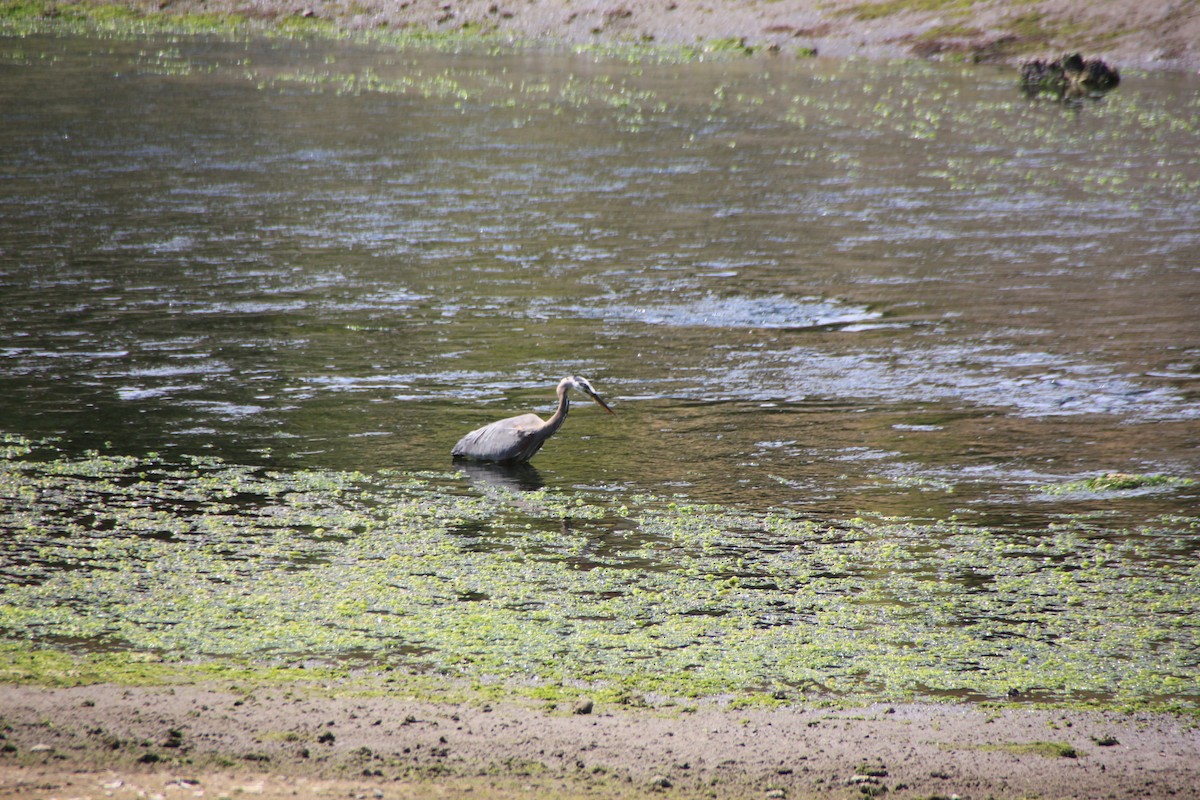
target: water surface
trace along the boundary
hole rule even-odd
[[[448,470],[450,448],[463,432],[503,415],[550,410],[558,377],[584,373],[615,404],[616,417],[581,404],[536,461],[532,484],[674,495],[753,506],[790,505],[816,517],[866,513],[966,518],[1013,527],[1098,507],[1124,524],[1197,507],[1191,488],[1099,498],[1049,497],[1037,487],[1110,471],[1195,476],[1200,435],[1200,173],[1199,94],[1194,76],[1133,75],[1107,100],[1075,108],[1023,98],[1010,71],[986,67],[753,59],[706,63],[626,63],[567,53],[450,54],[314,41],[30,36],[0,41],[0,429],[29,436],[60,435],[69,447],[218,455],[242,463],[361,469]]]

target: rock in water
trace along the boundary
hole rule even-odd
[[[1052,60],[1035,59],[1022,64],[1020,70],[1021,87],[1028,95],[1049,94],[1060,100],[1074,100],[1086,97],[1098,97],[1116,87],[1120,80],[1118,71],[1100,58],[1085,59],[1078,52]]]

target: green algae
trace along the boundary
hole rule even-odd
[[[1072,759],[1079,758],[1081,754],[1076,748],[1066,742],[1044,741],[1035,741],[1031,742],[1007,743],[988,745],[982,745],[975,749],[986,751],[993,751],[1004,752],[1015,756],[1032,755],[1044,758],[1067,758]]]
[[[1004,751],[1015,755],[1030,754],[1037,755],[1048,758],[1068,758],[1072,759],[1080,757],[1081,753],[1073,746],[1065,742],[1043,741],[1013,744],[1001,746]]]
[[[56,687],[64,687],[108,683],[145,686],[205,682],[234,686],[244,683],[318,683],[345,679],[346,672],[328,668],[298,668],[226,659],[187,664],[165,662],[152,654],[124,651],[83,653],[7,641],[0,644],[0,682],[11,684],[31,684]]]
[[[965,12],[974,4],[974,0],[884,0],[880,2],[863,3],[845,8],[840,13],[852,16],[862,21],[876,20],[897,15],[918,13]]]
[[[1038,487],[1039,491],[1051,495],[1122,493],[1139,491],[1172,489],[1192,486],[1196,483],[1193,479],[1159,474],[1137,474],[1117,472],[1109,472],[1098,476],[1057,484]]]
[[[43,652],[40,674],[64,652],[89,659],[94,674],[143,674],[219,667],[365,669],[403,683],[413,676],[471,684],[479,691],[566,699],[585,687],[599,697],[731,697],[747,703],[877,698],[1024,697],[1053,703],[1101,699],[1126,706],[1194,706],[1199,671],[1194,652],[1200,608],[1200,572],[1170,524],[1102,537],[1070,524],[1009,535],[951,522],[811,520],[780,511],[757,512],[643,496],[617,498],[584,492],[478,490],[453,473],[416,475],[250,468],[210,458],[164,459],[93,452],[75,458],[48,444],[11,439],[0,467],[0,569],[0,630],[12,653]],[[6,657],[5,680],[21,679],[13,657]]]

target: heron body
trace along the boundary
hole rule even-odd
[[[512,417],[488,424],[463,436],[453,448],[451,456],[491,462],[508,463],[520,463],[529,461],[540,449],[547,439],[557,431],[565,419],[569,410],[568,392],[572,388],[592,399],[611,414],[611,410],[586,379],[576,376],[562,378],[557,387],[558,405],[554,413],[547,421],[532,413]]]

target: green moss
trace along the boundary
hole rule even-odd
[[[138,10],[127,5],[102,3],[98,4],[81,3],[79,4],[61,4],[57,7],[63,12],[82,19],[86,18],[98,24],[105,24],[124,23],[142,19],[144,15]]]
[[[276,30],[285,35],[298,35],[318,37],[330,37],[336,35],[338,28],[333,22],[315,17],[295,16],[287,16],[278,20],[275,24]]]
[[[245,16],[235,13],[177,13],[173,12],[153,13],[128,4],[95,2],[66,3],[53,0],[0,0],[0,25],[18,31],[51,31],[94,32],[98,30],[113,33],[142,34],[154,32],[195,33],[232,33],[249,26],[249,21]]]
[[[1032,755],[1047,758],[1067,758],[1074,759],[1079,757],[1080,753],[1070,744],[1062,742],[1040,741],[1021,743],[1008,743],[992,745],[983,745],[979,749],[987,751],[999,751],[1018,756],[1025,755]]]
[[[726,38],[707,40],[700,45],[700,50],[706,53],[733,53],[749,55],[755,53],[755,48],[747,45],[744,38],[738,37],[726,37]]]
[[[974,4],[974,0],[881,0],[881,2],[866,2],[843,9],[840,13],[853,16],[860,21],[869,21],[897,15],[921,13],[936,13],[955,10],[964,11],[968,9]]]
[[[72,653],[64,650],[10,641],[0,642],[0,683],[54,686],[78,686],[108,683],[133,686],[152,686],[211,681],[246,681],[276,683],[310,682],[344,677],[342,671],[327,669],[297,669],[256,663],[216,660],[187,664],[163,660],[153,654],[131,651],[121,651],[105,653]]]
[[[1006,28],[1014,34],[1023,39],[1041,43],[1051,40],[1055,33],[1047,24],[1047,19],[1045,15],[1039,12],[1031,12],[1008,18],[1005,23]]]
[[[0,3],[0,20],[23,21],[49,17],[53,15],[53,6],[41,0],[9,0]]]
[[[985,32],[978,28],[962,22],[957,23],[944,24],[928,28],[918,35],[917,40],[967,39],[972,39],[984,36]]]
[[[942,747],[949,750],[975,750],[985,752],[1002,752],[1017,756],[1033,756],[1054,759],[1064,758],[1075,759],[1080,757],[1084,754],[1073,746],[1066,742],[1044,741],[1039,740],[1030,742],[1008,742],[988,744],[943,744]]]

